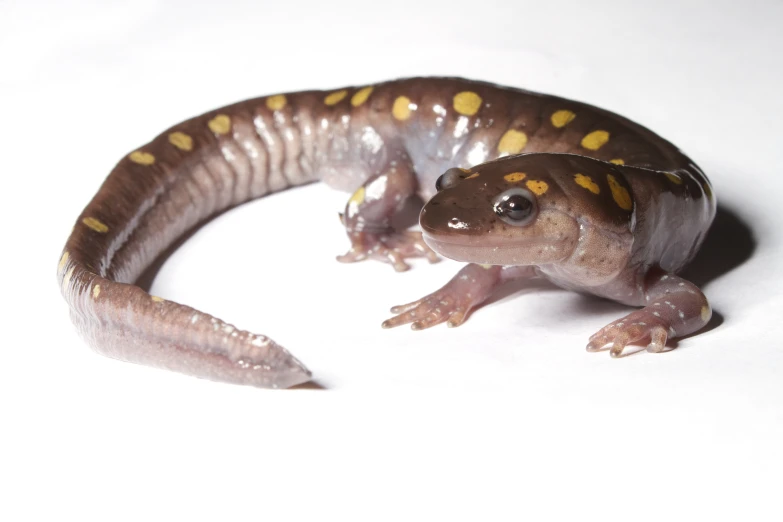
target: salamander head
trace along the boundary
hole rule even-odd
[[[629,186],[615,166],[596,160],[571,154],[527,154],[507,157],[477,166],[470,170],[450,169],[439,178],[437,184],[438,193],[426,204],[420,215],[420,222],[426,243],[438,253],[455,260],[498,265],[539,265],[553,263],[566,259],[576,250],[581,231],[586,224],[598,226],[605,232],[627,234],[633,225],[633,202]]]

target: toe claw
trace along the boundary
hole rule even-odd
[[[597,352],[602,351],[606,343],[597,340],[598,334],[592,336],[590,341],[586,347],[586,351],[591,352]]]
[[[383,322],[381,326],[386,329],[396,327],[410,322],[416,319],[416,317],[413,311],[408,311],[388,319]]]
[[[367,258],[367,254],[352,248],[344,254],[339,255],[335,256],[337,261],[343,263],[352,263],[356,262],[361,261]]]
[[[466,316],[465,312],[460,310],[455,312],[451,314],[447,322],[447,327],[456,327],[461,325],[464,321]]]
[[[417,306],[420,302],[414,302],[406,304],[394,306],[390,309],[390,313],[396,314],[400,314],[408,311]]]
[[[662,327],[656,327],[651,330],[650,335],[651,341],[645,349],[650,353],[659,353],[664,352],[666,343],[668,336],[667,331]]]
[[[615,341],[610,349],[610,356],[613,358],[617,358],[622,357],[622,353],[624,348],[625,348],[625,344],[620,342]]]
[[[402,272],[406,271],[410,269],[410,265],[407,264],[401,261],[397,262],[392,262],[393,267],[396,272]]]

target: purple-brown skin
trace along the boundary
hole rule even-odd
[[[288,387],[311,380],[311,373],[283,347],[266,337],[241,330],[187,306],[154,297],[133,284],[154,259],[187,230],[226,209],[273,192],[319,180],[353,192],[342,217],[352,246],[340,261],[379,259],[400,271],[408,268],[406,258],[444,256],[471,262],[442,289],[414,303],[392,309],[397,315],[383,324],[387,327],[412,322],[415,330],[443,322],[456,327],[504,281],[541,276],[564,288],[598,295],[643,308],[610,325],[591,338],[589,351],[611,345],[611,355],[619,355],[628,343],[649,342],[649,351],[663,351],[667,339],[692,333],[706,324],[712,314],[704,296],[694,285],[674,275],[694,256],[714,216],[716,204],[708,181],[692,161],[665,140],[627,119],[582,103],[486,83],[450,78],[413,78],[362,87],[267,96],[218,109],[179,124],[122,159],[78,219],[61,257],[57,273],[75,325],[91,346],[104,355],[216,380],[265,387]],[[421,213],[422,234],[392,229],[390,222],[413,194],[430,200]]]

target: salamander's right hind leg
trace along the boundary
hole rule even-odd
[[[420,233],[413,231],[396,231],[391,225],[392,218],[403,209],[405,203],[416,191],[418,185],[415,173],[407,157],[403,157],[390,163],[378,174],[369,179],[353,193],[347,204],[342,218],[351,243],[351,249],[345,254],[337,257],[339,262],[352,262],[373,259],[391,264],[396,271],[404,271],[410,268],[405,259],[424,257],[431,262],[436,262],[440,259],[424,242]]]

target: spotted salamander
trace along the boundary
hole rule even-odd
[[[59,260],[58,279],[78,331],[95,350],[108,356],[222,381],[266,387],[287,387],[308,381],[312,374],[285,349],[266,336],[246,332],[193,308],[152,296],[133,284],[144,270],[186,231],[223,210],[264,195],[319,180],[352,193],[342,217],[352,247],[339,261],[380,260],[405,271],[408,258],[423,257],[436,262],[438,255],[469,262],[446,286],[422,299],[394,308],[384,327],[410,323],[415,330],[444,322],[456,327],[501,284],[513,279],[542,277],[563,288],[589,293],[641,308],[603,328],[589,340],[588,351],[609,348],[611,356],[621,355],[627,344],[647,343],[648,352],[664,351],[667,340],[697,331],[709,321],[712,310],[699,288],[675,274],[695,255],[714,217],[716,206],[709,180],[693,162],[669,142],[630,120],[584,103],[486,83],[453,78],[411,78],[361,87],[271,95],[230,105],[180,123],[122,158],[78,219]],[[414,194],[428,200],[420,215],[422,233],[393,229],[389,223]]]

